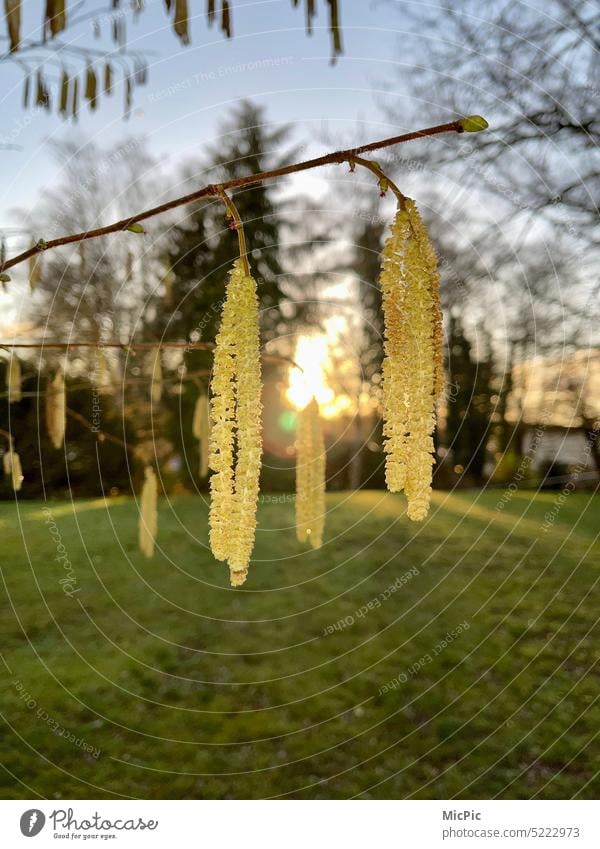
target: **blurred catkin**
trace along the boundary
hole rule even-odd
[[[15,492],[18,492],[21,488],[24,477],[22,471],[21,461],[19,456],[11,446],[3,455],[3,466],[4,474],[11,479],[12,486]]]
[[[153,556],[157,531],[157,479],[154,470],[150,465],[145,468],[145,477],[140,498],[140,510],[138,530],[139,532],[139,545],[142,552],[149,558]]]
[[[161,350],[158,346],[153,353],[150,360],[150,370],[151,384],[150,393],[152,404],[159,404],[162,396],[163,380],[161,354]]]
[[[46,396],[46,421],[48,434],[53,445],[58,450],[63,444],[66,427],[66,395],[64,377],[61,367],[56,372],[54,378],[48,380]]]
[[[199,453],[200,457],[199,474],[201,478],[207,477],[209,467],[209,450],[210,428],[210,406],[208,397],[205,392],[201,392],[198,397],[194,410],[192,430],[194,437],[199,441]]]
[[[296,464],[296,537],[301,542],[309,541],[314,548],[321,548],[324,526],[325,504],[325,463],[326,455],[318,404],[314,397],[299,413],[297,419]]]
[[[20,362],[14,353],[11,353],[10,359],[7,365],[6,374],[6,383],[9,403],[17,402],[21,400],[22,396],[21,381],[22,378]]]

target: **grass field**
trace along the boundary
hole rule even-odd
[[[404,499],[378,492],[329,495],[326,543],[320,552],[307,551],[294,540],[292,498],[261,504],[256,559],[244,589],[229,590],[224,564],[216,564],[206,549],[207,509],[200,497],[179,497],[160,504],[159,553],[149,562],[137,552],[135,504],[129,500],[61,502],[1,504],[3,594],[1,624],[2,797],[93,798],[453,798],[597,798],[599,703],[598,646],[600,497],[573,493],[558,505],[556,493],[435,493],[432,514],[422,526],[406,521]],[[544,515],[551,511],[555,522],[544,532]]]

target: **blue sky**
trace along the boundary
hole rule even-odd
[[[234,3],[234,38],[227,41],[216,27],[208,29],[204,16],[204,2],[190,2],[198,17],[192,20],[191,45],[183,47],[173,33],[162,2],[153,0],[136,20],[127,14],[128,46],[146,52],[150,65],[149,84],[136,90],[132,120],[123,122],[123,91],[120,85],[112,98],[101,97],[99,109],[93,114],[84,104],[76,130],[54,113],[21,109],[22,70],[10,63],[3,63],[2,123],[0,140],[20,146],[18,150],[0,150],[1,205],[0,226],[15,224],[11,208],[33,205],[40,192],[59,179],[49,153],[48,140],[64,138],[75,132],[108,144],[133,133],[146,135],[152,152],[174,167],[215,138],[219,121],[239,98],[251,97],[268,106],[268,117],[275,123],[293,121],[298,125],[298,137],[321,150],[324,129],[354,139],[369,140],[390,134],[390,126],[376,91],[381,82],[392,79],[402,18],[398,11],[368,2],[342,2],[344,54],[333,67],[330,63],[330,42],[324,1],[316,4],[320,12],[312,38],[305,36],[303,8],[293,9],[290,0],[263,0]],[[98,14],[103,38],[95,40],[90,19],[68,29],[65,39],[79,47],[111,47],[107,12]],[[28,2],[23,31],[35,38],[42,1]],[[85,2],[82,12],[104,8],[100,2]],[[47,64],[49,79],[57,79],[59,66]],[[315,176],[305,178],[305,188],[315,187]],[[384,19],[393,26],[382,28]]]

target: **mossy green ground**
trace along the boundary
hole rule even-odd
[[[502,490],[436,494],[429,520],[420,526],[406,520],[404,498],[377,492],[329,495],[325,547],[309,552],[294,540],[292,497],[261,503],[256,558],[244,589],[229,590],[225,568],[206,551],[207,509],[201,497],[179,497],[160,503],[160,552],[148,562],[136,550],[136,506],[132,500],[51,502],[54,539],[41,503],[1,504],[3,596],[1,641],[2,787],[3,797],[100,798],[410,798],[596,798],[600,717],[598,662],[599,496],[569,494],[549,531],[543,532],[544,513],[552,509],[558,494],[514,493],[499,510]],[[73,567],[77,592],[69,598],[59,581],[67,573],[57,556],[57,533]],[[56,733],[62,729],[98,752],[97,756]],[[382,594],[390,596],[361,617],[356,611]],[[442,649],[435,648],[462,623],[469,625]],[[391,594],[385,591],[412,569],[406,584]],[[347,618],[347,623],[327,635],[332,625]],[[380,692],[392,679],[403,682]]]

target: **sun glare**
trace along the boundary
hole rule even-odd
[[[331,358],[330,346],[333,340],[327,334],[314,334],[310,335],[301,335],[298,339],[293,359],[300,368],[291,367],[289,377],[289,385],[285,396],[298,409],[304,408],[314,396],[319,404],[321,415],[327,418],[333,418],[349,410],[352,406],[352,400],[347,394],[336,392],[330,384],[329,376],[333,365]]]

